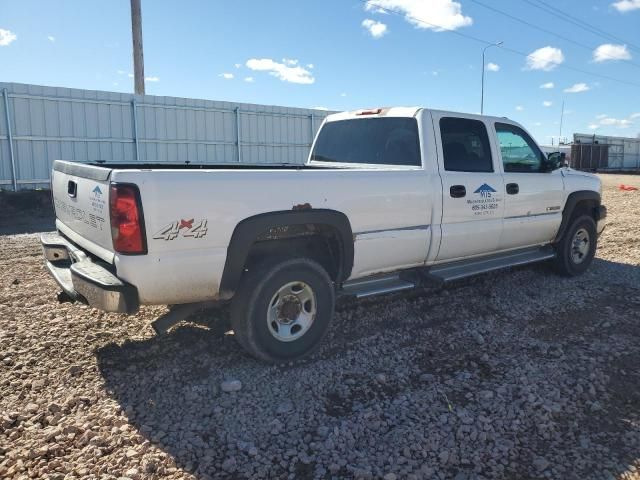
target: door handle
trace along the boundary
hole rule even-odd
[[[519,192],[519,185],[516,183],[508,183],[506,186],[506,190],[507,194],[512,194],[510,195],[518,194]]]
[[[465,196],[466,194],[466,189],[464,185],[454,185],[450,187],[450,196],[454,198],[460,198]]]
[[[74,198],[77,196],[77,184],[74,180],[69,180],[68,183],[67,192],[69,196],[69,197]]]

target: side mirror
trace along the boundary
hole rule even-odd
[[[566,154],[563,152],[553,152],[548,155],[546,162],[543,162],[543,166],[542,171],[549,172],[557,169],[566,166]]]

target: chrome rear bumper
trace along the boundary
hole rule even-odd
[[[106,264],[95,262],[82,250],[57,233],[48,233],[41,236],[46,267],[67,296],[74,301],[78,301],[108,312],[129,313],[135,313],[139,308],[139,301],[137,289],[133,286],[121,280],[106,268]]]

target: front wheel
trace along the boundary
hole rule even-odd
[[[309,354],[317,347],[328,330],[333,315],[335,296],[332,282],[324,268],[314,261],[303,257],[265,264],[254,271],[246,272],[239,289],[234,296],[231,306],[231,321],[235,336],[240,344],[248,353],[257,358],[272,363],[297,359]]]
[[[595,221],[592,217],[585,215],[575,218],[561,239],[556,246],[557,257],[554,260],[554,267],[557,272],[565,276],[576,276],[585,272],[590,265],[595,255],[597,243],[597,234]]]

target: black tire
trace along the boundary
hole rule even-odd
[[[305,258],[292,259],[268,262],[251,271],[245,272],[239,288],[235,294],[231,303],[231,323],[237,342],[251,355],[266,362],[275,363],[296,360],[308,355],[316,349],[327,332],[333,316],[335,300],[335,294],[332,281],[324,268],[314,261]],[[299,338],[282,341],[277,338],[280,319],[279,313],[277,323],[269,322],[269,312],[273,306],[272,301],[280,289],[298,281],[306,290],[311,289],[315,303],[313,319],[305,331],[294,334],[300,334]],[[290,304],[295,308],[306,308],[294,299]],[[289,318],[283,317],[285,322],[292,322]],[[294,298],[289,295],[282,298]],[[295,327],[289,327],[290,332]]]
[[[593,218],[587,215],[581,215],[572,220],[571,224],[561,239],[556,245],[556,256],[553,261],[554,270],[561,275],[570,277],[580,275],[586,271],[592,262],[597,246],[597,235],[596,224]],[[584,247],[584,251],[582,254],[579,248],[574,245],[578,232],[585,234],[588,241],[588,248]]]

